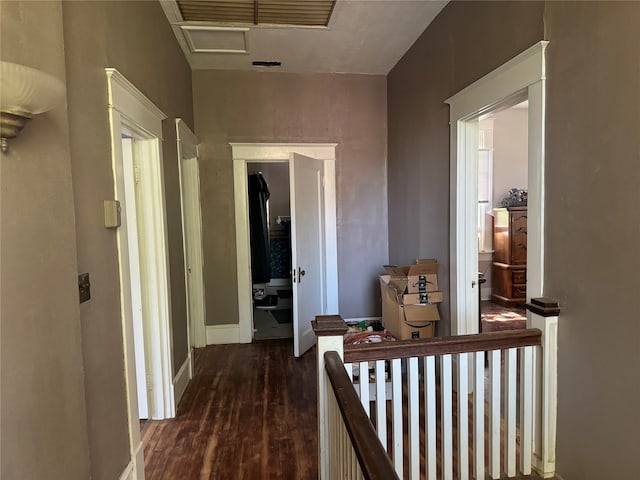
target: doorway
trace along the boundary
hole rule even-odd
[[[144,461],[140,430],[140,414],[155,419],[175,417],[175,402],[171,368],[171,331],[170,296],[166,223],[161,143],[162,137],[162,121],[167,117],[133,85],[115,69],[107,67],[108,93],[108,105],[114,178],[114,202],[105,202],[105,209],[108,204],[120,205],[121,221],[106,227],[115,229],[118,252],[126,392],[127,392],[130,460],[121,478],[144,479]],[[144,403],[146,389],[147,411],[140,412],[139,395]],[[139,368],[143,363],[145,369],[144,378]],[[133,327],[138,322],[143,328]]]
[[[454,335],[477,333],[479,328],[478,315],[479,308],[478,279],[478,148],[479,136],[478,119],[483,115],[528,100],[528,139],[527,160],[528,182],[527,223],[526,300],[543,294],[544,240],[544,125],[545,103],[545,50],[548,42],[543,41],[536,44],[511,60],[450,98],[446,101],[450,106],[451,142],[451,220],[450,224],[451,258],[451,330]]]
[[[335,144],[231,144],[234,163],[234,187],[236,222],[236,239],[239,317],[238,334],[240,343],[250,343],[253,337],[253,286],[251,275],[248,194],[248,164],[282,162],[288,164],[290,175],[290,196],[292,228],[292,272],[291,279],[292,291],[294,355],[299,356],[312,346],[315,340],[310,323],[316,315],[337,314],[338,308],[336,209],[335,188]],[[314,219],[312,225],[318,226],[317,230],[304,222],[309,219]],[[297,210],[307,213],[296,215]],[[316,242],[312,248],[309,242]]]
[[[479,253],[478,264],[480,296],[480,333],[526,328],[526,286],[528,171],[528,102],[524,101],[510,107],[490,112],[479,117],[478,168],[478,245]]]
[[[290,190],[289,167],[288,162],[247,163],[248,173],[248,194],[252,282],[253,313],[253,340],[262,340],[293,337],[292,285],[291,266],[292,260]]]

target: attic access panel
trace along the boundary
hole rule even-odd
[[[283,25],[296,26],[327,26],[337,0],[198,0],[176,0],[184,21],[191,22],[207,22],[219,24]]]

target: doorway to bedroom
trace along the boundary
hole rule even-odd
[[[528,177],[528,100],[507,108],[495,110],[479,117],[478,124],[478,264],[480,295],[480,332],[485,332],[526,328],[526,312],[524,306],[526,299],[527,223]]]
[[[262,340],[293,337],[292,310],[291,261],[291,220],[289,164],[285,162],[249,162],[247,166],[251,275],[252,288],[253,336],[254,340]]]

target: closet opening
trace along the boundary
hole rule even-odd
[[[247,167],[248,179],[248,202],[252,296],[253,340],[262,340],[293,337],[292,291],[291,276],[292,252],[291,237],[290,175],[288,162],[248,162]]]

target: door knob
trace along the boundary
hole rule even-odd
[[[298,270],[298,279],[300,280],[302,276],[304,276],[306,273],[307,272],[299,267]]]

